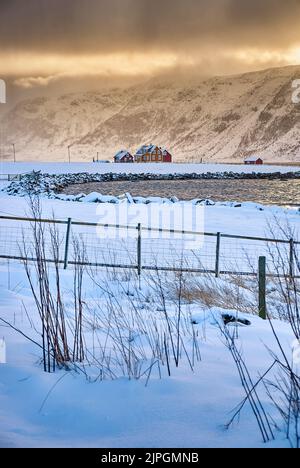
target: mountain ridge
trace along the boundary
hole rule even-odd
[[[137,147],[145,143],[154,143],[168,148],[174,155],[174,161],[228,161],[239,162],[247,155],[257,153],[267,161],[300,162],[300,104],[292,104],[292,81],[300,78],[300,66],[291,66],[235,75],[206,78],[185,86],[175,78],[155,79],[126,88],[116,88],[80,93],[65,94],[58,97],[40,97],[20,102],[2,118],[1,124],[5,147],[9,148],[15,142],[19,159],[60,160],[66,159],[69,144],[73,160],[90,160],[99,152],[101,159],[112,159],[115,153],[121,149],[128,149],[134,153]]]

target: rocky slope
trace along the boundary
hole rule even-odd
[[[242,158],[250,153],[257,153],[269,161],[287,162],[300,161],[300,104],[292,104],[292,80],[300,78],[300,66],[271,69],[242,75],[211,78],[184,86],[175,77],[171,80],[154,79],[144,84],[125,89],[116,89],[50,98],[40,98],[21,102],[4,117],[1,123],[5,147],[9,148],[13,141],[16,145],[19,159],[62,160],[67,159],[67,146],[72,145],[71,153],[74,160],[91,159],[98,151],[102,159],[111,159],[118,150],[125,148],[133,152],[142,143],[154,143],[166,147],[174,154],[175,160],[235,161],[240,162]]]

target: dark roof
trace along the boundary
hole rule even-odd
[[[133,157],[132,156],[129,152],[130,151],[122,150],[120,151],[116,154],[114,158],[117,160],[121,160],[124,156],[129,156]]]

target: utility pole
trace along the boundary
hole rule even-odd
[[[12,144],[13,150],[14,163],[16,163],[16,155],[15,144],[14,143]]]
[[[70,148],[71,150],[71,145],[69,145],[68,148],[68,158],[70,164],[71,162],[71,153]]]

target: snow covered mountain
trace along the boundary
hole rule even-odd
[[[7,156],[12,143],[16,144],[18,159],[67,160],[67,147],[72,144],[71,157],[75,160],[91,160],[99,151],[101,159],[112,159],[114,154],[121,149],[128,149],[133,153],[142,143],[154,143],[168,148],[174,155],[175,160],[233,161],[240,162],[244,156],[254,152],[271,161],[287,162],[300,161],[300,105],[292,102],[292,81],[300,78],[300,66],[273,69],[233,76],[209,78],[183,85],[181,80],[156,78],[146,83],[125,89],[113,89],[49,98],[43,97],[21,102],[3,117],[1,124]]]

